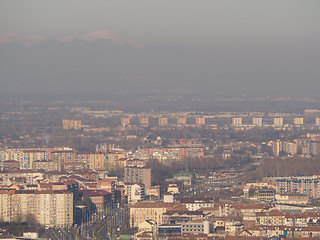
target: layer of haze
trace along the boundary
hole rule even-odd
[[[280,96],[317,97],[320,86],[320,0],[301,1],[293,0],[223,0],[219,1],[213,0],[194,1],[184,0],[171,1],[167,0],[156,1],[146,0],[96,0],[92,1],[78,0],[30,0],[26,1],[2,0],[0,4],[0,93],[27,94],[115,94],[124,92],[136,94],[187,92],[210,94],[214,96]]]

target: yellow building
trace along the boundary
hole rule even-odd
[[[120,168],[123,168],[125,164],[125,156],[123,153],[119,152],[79,152],[77,155],[77,161],[82,162],[87,169],[100,170],[112,170]]]
[[[119,168],[123,168],[125,163],[126,162],[119,160],[121,159],[125,159],[125,154],[124,154],[120,152],[109,152],[107,156],[107,170],[114,170]]]
[[[133,227],[138,227],[139,224],[146,220],[151,220],[155,221],[158,225],[163,224],[163,220],[162,216],[166,211],[171,210],[177,210],[179,209],[184,210],[188,210],[180,203],[173,203],[153,202],[139,202],[135,204],[130,206],[130,226]]]
[[[106,170],[106,154],[102,153],[92,153],[91,155],[90,153],[89,168],[89,169],[100,170]]]

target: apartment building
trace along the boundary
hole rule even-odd
[[[164,117],[159,117],[158,120],[158,125],[160,126],[164,126],[168,125],[168,118]]]
[[[144,126],[148,126],[149,124],[149,118],[147,117],[143,117],[139,118],[139,124]]]
[[[47,160],[49,159],[49,152],[41,149],[29,149],[27,150],[23,150],[23,161],[20,161],[20,169],[31,169],[34,161]]]
[[[290,226],[299,227],[318,226],[319,228],[320,222],[320,212],[313,212],[291,213],[287,213],[280,211],[272,210],[274,211],[266,212],[260,212],[256,213],[256,225],[271,226]]]
[[[151,187],[151,168],[143,167],[139,167],[134,166],[130,167],[125,167],[124,170],[124,182],[129,183],[139,183],[144,184],[146,193],[148,195],[150,187]]]
[[[283,125],[283,118],[281,117],[276,117],[273,119],[273,123],[275,127],[282,127]]]
[[[130,203],[135,203],[135,202],[143,200],[145,196],[145,188],[143,184],[133,183],[124,183],[125,185],[125,189],[124,196],[127,197],[127,202]]]
[[[128,117],[122,117],[121,120],[121,125],[124,127],[128,125],[130,125],[130,118]]]
[[[31,169],[51,169],[51,160],[55,166],[53,170],[61,172],[62,171],[71,170],[73,171],[85,168],[89,169],[98,170],[112,170],[124,167],[126,163],[125,160],[125,155],[121,152],[115,152],[117,151],[109,152],[77,152],[76,150],[69,148],[60,148],[56,149],[46,148],[39,149],[6,149],[0,150],[0,167],[4,167],[5,162],[10,160],[17,161],[20,169],[24,170]]]
[[[295,193],[302,194],[308,196],[312,198],[319,198],[320,196],[320,180],[318,176],[303,176],[299,177],[279,177],[275,179],[276,185],[276,193],[280,194],[281,195],[288,193]]]
[[[256,215],[256,225],[277,225],[277,226],[281,225],[285,225],[285,214],[283,213],[284,212],[272,210],[274,211],[266,212],[257,212]]]
[[[295,117],[293,121],[295,125],[303,125],[304,123],[304,119],[301,117],[296,117],[296,119]]]
[[[81,130],[81,120],[65,119],[62,120],[63,128],[65,130]]]
[[[29,216],[32,216],[41,225],[52,227],[70,227],[73,223],[73,193],[65,190],[56,190],[58,191],[48,190],[39,191],[37,190],[0,190],[0,218],[7,222],[26,221]]]
[[[52,171],[56,170],[55,169],[55,166],[53,161],[43,160],[37,160],[32,163],[32,170],[36,170],[35,171],[39,170],[43,170],[47,172]]]
[[[196,125],[205,125],[205,118],[203,117],[197,117],[196,120]]]
[[[178,117],[177,120],[177,124],[180,125],[184,125],[188,122],[187,121],[186,117]]]
[[[107,154],[103,153],[93,153],[91,154],[90,155],[89,162],[88,167],[89,165],[89,169],[98,170],[107,170],[107,163],[108,157],[107,159]]]
[[[12,170],[18,170],[20,169],[19,162],[14,160],[7,160],[3,162],[3,170],[6,170],[4,171],[9,170],[9,171]]]
[[[105,214],[109,213],[111,211],[112,207],[112,195],[110,192],[103,190],[84,190],[80,191],[80,193],[82,196],[82,201],[85,197],[89,197],[94,204],[96,208],[97,211],[102,213]]]
[[[252,118],[252,124],[257,126],[261,126],[263,122],[263,121],[261,117],[256,117]]]
[[[272,146],[273,152],[275,156],[279,156],[279,155],[284,153],[292,155],[297,155],[298,149],[298,145],[296,142],[282,141],[278,140],[276,141],[271,141],[269,144]]]
[[[201,219],[194,219],[196,220],[189,221],[181,224],[181,233],[189,233],[204,234],[208,234],[213,231],[213,225],[211,221],[209,221]]]
[[[242,125],[242,121],[243,122],[241,117],[235,117],[233,118],[232,119],[232,125]]]
[[[107,160],[106,163],[107,164],[106,168],[108,168],[105,170],[109,170],[109,171],[121,168],[123,168],[125,163],[125,162],[120,160],[125,159],[125,154],[121,152],[113,151],[112,151],[107,154],[106,159]]]
[[[71,150],[67,149],[69,150],[62,150],[52,151],[50,154],[50,159],[54,162],[55,166],[55,170],[60,172],[64,170],[64,165],[65,163],[69,163],[76,162],[76,152],[75,150]]]
[[[202,145],[198,146],[188,146],[182,145],[176,146],[172,145],[174,146],[170,146],[163,148],[142,148],[140,151],[144,154],[146,154],[153,157],[157,155],[157,154],[164,155],[172,154],[177,159],[184,159],[190,157],[204,157],[204,149]]]
[[[43,160],[47,160],[49,159],[49,155],[50,149],[46,149],[45,148],[41,149],[4,149],[0,151],[0,167],[4,166],[3,165],[3,162],[9,160],[14,160],[20,163],[19,164],[20,169],[32,169],[32,163],[35,161]]]

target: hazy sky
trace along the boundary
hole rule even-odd
[[[53,90],[62,93],[87,91],[91,93],[116,90],[146,92],[151,89],[192,89],[214,94],[239,95],[243,94],[264,95],[295,95],[317,97],[320,84],[320,0],[203,0],[199,1],[179,0],[85,0],[30,0],[26,1],[10,0],[0,0],[0,92],[49,92]],[[98,89],[93,86],[102,86]]]

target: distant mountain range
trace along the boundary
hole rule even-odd
[[[320,61],[319,47],[311,45],[298,47],[290,44],[279,46],[266,46],[220,45],[202,52],[184,47],[170,46],[145,46],[123,40],[108,31],[104,30],[80,36],[72,35],[52,39],[42,36],[19,36],[13,33],[0,34],[0,93],[27,93],[87,94],[109,94],[125,92],[136,93],[168,92],[172,93],[184,90],[194,93],[204,93],[219,96],[285,96],[318,97],[320,69],[317,65]]]

